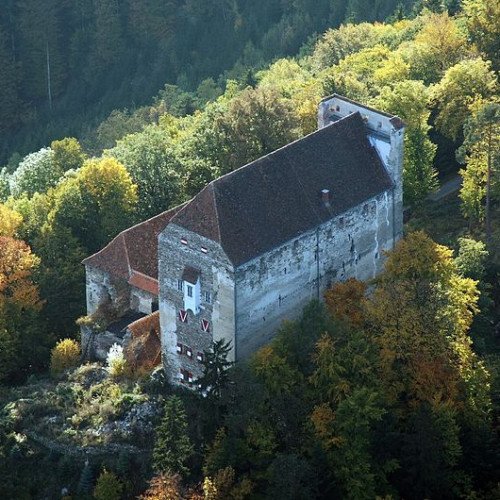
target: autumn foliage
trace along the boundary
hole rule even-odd
[[[22,241],[16,240],[11,237],[5,236],[0,236],[0,323],[2,320],[2,315],[9,311],[15,310],[19,312],[25,309],[39,310],[42,304],[40,300],[37,286],[33,281],[33,273],[39,263],[39,258],[32,253],[28,245]]]
[[[80,359],[80,345],[75,340],[67,339],[60,340],[52,350],[51,355],[50,369],[53,374],[57,374],[69,368],[77,366]]]

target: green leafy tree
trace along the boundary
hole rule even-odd
[[[114,149],[110,150],[108,154],[116,158],[126,167],[137,187],[138,195],[137,211],[142,219],[149,218],[173,206],[181,200],[180,188],[180,174],[184,167],[173,146],[172,140],[168,136],[160,127],[150,127],[139,133],[130,135],[119,141]]]
[[[12,195],[17,197],[26,192],[30,196],[37,192],[42,193],[46,192],[49,188],[55,186],[62,175],[64,171],[59,170],[54,163],[54,152],[49,148],[44,148],[39,151],[28,155],[23,159],[14,173],[10,176],[10,191]]]
[[[52,141],[50,148],[53,152],[52,161],[55,170],[61,174],[69,170],[77,170],[82,166],[86,157],[77,139],[73,138],[65,138],[61,140]]]
[[[458,269],[465,277],[469,277],[475,280],[480,280],[484,277],[486,262],[488,256],[488,252],[484,243],[470,238],[462,238],[464,237],[458,239],[459,247],[457,257],[454,259]]]
[[[200,156],[217,167],[220,173],[227,173],[281,147],[297,138],[299,134],[299,123],[293,112],[293,105],[289,100],[285,99],[273,88],[266,87],[257,89],[247,88],[225,104],[223,100],[229,97],[222,96],[221,101],[209,107],[207,115],[197,123],[194,131],[193,146]]]
[[[490,68],[491,64],[479,58],[463,61],[448,69],[439,83],[434,87],[432,97],[437,110],[435,123],[438,130],[447,137],[456,140],[459,136],[465,123],[472,112],[472,106],[477,100],[489,98],[497,92],[498,86],[497,78]]]
[[[439,80],[442,77],[446,70],[456,64],[467,55],[469,50],[465,36],[458,23],[445,12],[438,14],[431,14],[423,17],[423,27],[416,37],[413,45],[420,47],[423,58],[419,63],[428,65],[427,71],[431,70]]]
[[[489,243],[491,242],[492,231],[491,220],[491,198],[500,198],[500,103],[485,103],[468,119],[464,127],[464,142],[458,152],[458,158],[469,162],[466,169],[461,171],[465,181],[461,191],[461,197],[464,202],[464,212],[468,215],[481,216],[482,209],[483,189],[484,191],[484,211],[486,230],[486,236]],[[471,197],[476,203],[470,202]],[[471,172],[467,171],[471,168]]]
[[[494,68],[497,72],[500,68],[500,27],[498,20],[500,17],[500,4],[495,0],[462,0],[463,11],[471,39],[483,53],[487,59],[491,60]]]
[[[348,498],[373,498],[377,490],[375,478],[382,472],[382,464],[374,463],[371,454],[374,426],[381,418],[385,411],[377,391],[377,377],[374,370],[376,355],[373,342],[362,332],[349,331],[343,340],[339,331],[335,337],[325,334],[318,340],[314,356],[316,369],[310,379],[314,388],[315,406],[310,416],[315,435],[327,455],[333,475],[340,484],[344,495]]]
[[[312,58],[314,65],[319,69],[324,69],[339,63],[344,58],[361,50],[375,46],[379,41],[377,31],[374,25],[367,23],[361,23],[359,24],[345,24],[334,30],[328,30],[316,44]]]
[[[69,228],[56,224],[45,223],[42,227],[39,235],[34,239],[33,247],[41,259],[38,278],[41,296],[45,301],[41,314],[51,326],[52,331],[60,337],[76,333],[74,321],[85,313],[85,271],[81,263],[87,254],[78,239],[74,236]]]
[[[407,126],[405,133],[405,151],[403,168],[404,172],[403,183],[405,203],[414,206],[423,203],[427,195],[437,187],[437,174],[433,166],[433,162],[436,150],[436,146],[430,141],[428,134],[430,127],[428,123],[430,112],[427,107],[429,92],[427,87],[420,81],[408,81],[398,82],[391,88],[385,86],[376,102],[380,107],[401,117],[405,122]]]
[[[103,247],[122,230],[130,226],[134,220],[137,201],[137,188],[124,166],[113,158],[105,158],[98,160],[87,160],[84,165],[76,174],[60,184],[54,194],[55,201],[53,208],[49,214],[48,219],[52,226],[61,226],[70,229],[72,234],[88,253],[93,253]]]
[[[155,470],[160,473],[180,473],[185,474],[189,471],[185,464],[193,452],[193,448],[187,432],[188,428],[186,413],[181,399],[177,396],[170,396],[165,403],[164,410],[164,415],[159,425],[156,430],[156,438],[153,453],[153,466]]]

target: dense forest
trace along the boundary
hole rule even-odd
[[[15,153],[25,154],[60,136],[76,135],[80,138],[115,108],[133,108],[145,104],[165,83],[177,85],[183,90],[194,91],[200,83],[208,79],[200,90],[201,103],[212,95],[206,93],[210,84],[222,85],[227,77],[243,77],[249,72],[280,56],[296,54],[304,43],[330,26],[338,26],[342,21],[382,20],[394,12],[399,4],[397,0],[377,0],[369,3],[369,10],[364,0],[259,0],[252,2],[237,0],[147,0],[142,2],[110,0],[4,0],[0,12],[0,63],[3,69],[0,78],[0,165]],[[409,11],[413,1],[400,2]]]
[[[231,2],[130,2],[103,1],[47,2],[20,0],[8,2],[0,14],[0,58],[9,70],[0,73],[4,167],[0,171],[0,497],[5,498],[189,499],[430,498],[500,498],[500,109],[498,71],[500,67],[500,4],[495,0],[396,2],[331,1]],[[386,257],[384,271],[370,283],[351,280],[331,286],[322,301],[307,305],[300,320],[284,324],[273,341],[247,361],[233,366],[227,360],[228,346],[220,342],[204,354],[204,376],[193,391],[168,386],[160,368],[131,366],[125,353],[111,348],[106,364],[81,364],[78,325],[85,321],[85,275],[80,261],[108,243],[121,230],[191,198],[210,181],[315,130],[317,105],[322,97],[335,92],[399,116],[406,122],[404,172],[405,236]],[[443,198],[429,197],[443,181],[460,176],[460,189]]]

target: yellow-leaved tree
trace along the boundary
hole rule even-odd
[[[8,236],[0,236],[0,380],[19,374],[30,366],[36,365],[40,354],[44,346],[43,340],[37,341],[36,337],[37,315],[42,305],[39,295],[38,287],[33,280],[33,275],[39,264],[39,258],[31,252],[30,248],[26,243]]]

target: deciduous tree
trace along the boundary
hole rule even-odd
[[[458,152],[459,159],[468,161],[468,166],[462,172],[464,179],[464,185],[461,192],[461,197],[464,202],[465,211],[467,215],[481,215],[483,192],[484,190],[484,212],[486,224],[486,235],[488,242],[491,242],[491,199],[500,197],[500,103],[484,103],[467,121],[464,128],[464,142]],[[473,204],[468,200],[474,200]],[[467,171],[471,168],[471,172]]]
[[[494,73],[490,68],[491,64],[479,58],[460,62],[447,70],[442,79],[433,89],[432,96],[437,112],[435,123],[438,130],[444,135],[454,140],[458,138],[465,123],[473,110],[472,106],[477,100],[489,98],[494,95],[498,88],[498,82]]]

